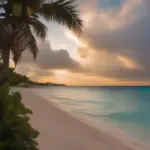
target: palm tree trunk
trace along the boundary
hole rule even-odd
[[[25,1],[22,1],[22,8],[21,21],[23,21],[27,19],[27,5]]]
[[[3,63],[2,66],[2,71],[0,73],[0,87],[2,85],[8,80],[9,66],[10,51],[10,49],[5,49],[4,51],[3,49],[2,56]]]

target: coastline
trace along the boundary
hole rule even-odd
[[[25,89],[21,88],[20,91],[23,98],[23,103],[29,108],[33,110],[33,114],[31,117],[31,124],[41,133],[38,139],[39,145],[40,150],[47,150],[51,149],[58,150],[92,150],[113,150],[111,149],[118,150],[147,150],[139,144],[134,142],[129,144],[130,143],[125,142],[121,139],[113,136],[109,134],[108,133],[107,129],[103,131],[94,126],[90,121],[75,116],[60,109],[54,104],[36,94],[36,93],[32,92],[32,89]]]

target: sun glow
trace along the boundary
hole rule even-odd
[[[68,30],[66,32],[65,30],[65,34],[68,39],[76,43],[78,46],[83,47],[86,45],[72,32]]]
[[[124,67],[131,69],[143,69],[143,67],[138,64],[135,63],[135,62],[128,58],[118,55],[117,57],[124,65]]]
[[[54,73],[57,77],[62,78],[64,78],[68,76],[69,72],[66,70],[55,70]]]

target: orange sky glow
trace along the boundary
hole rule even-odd
[[[143,33],[143,38],[140,37],[142,32],[146,33],[142,25],[144,18],[146,14],[145,11],[147,6],[146,1],[136,0],[129,0],[123,1],[120,7],[113,8],[109,9],[103,9],[97,8],[98,2],[100,0],[95,0],[92,4],[90,0],[86,0],[80,7],[81,11],[81,16],[84,22],[83,32],[80,36],[76,36],[75,34],[64,27],[52,23],[46,24],[48,28],[48,33],[46,41],[49,42],[49,45],[40,44],[40,48],[39,59],[35,62],[28,60],[28,58],[18,66],[17,65],[16,71],[22,74],[24,74],[31,78],[32,80],[40,82],[48,82],[63,83],[69,85],[86,85],[90,86],[102,85],[106,86],[113,85],[150,85],[150,79],[149,77],[150,73],[148,63],[148,55],[150,54],[145,55],[148,51],[149,47],[143,48],[148,43],[143,43],[148,40],[143,39],[147,36]],[[53,56],[49,59],[44,57],[48,56],[48,52]],[[141,20],[142,23],[136,23]],[[137,30],[135,30],[137,25]],[[23,66],[25,69],[23,70]]]

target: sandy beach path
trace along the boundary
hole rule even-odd
[[[36,128],[39,132],[40,130],[40,135],[38,139],[39,145],[40,150],[133,150],[133,148],[130,148],[121,142],[120,140],[113,137],[105,133],[99,131],[80,121],[64,111],[61,110],[55,107],[52,103],[33,93],[31,89],[20,89],[23,98],[23,102],[28,108],[32,109],[33,113],[31,117],[31,122],[34,128]]]

